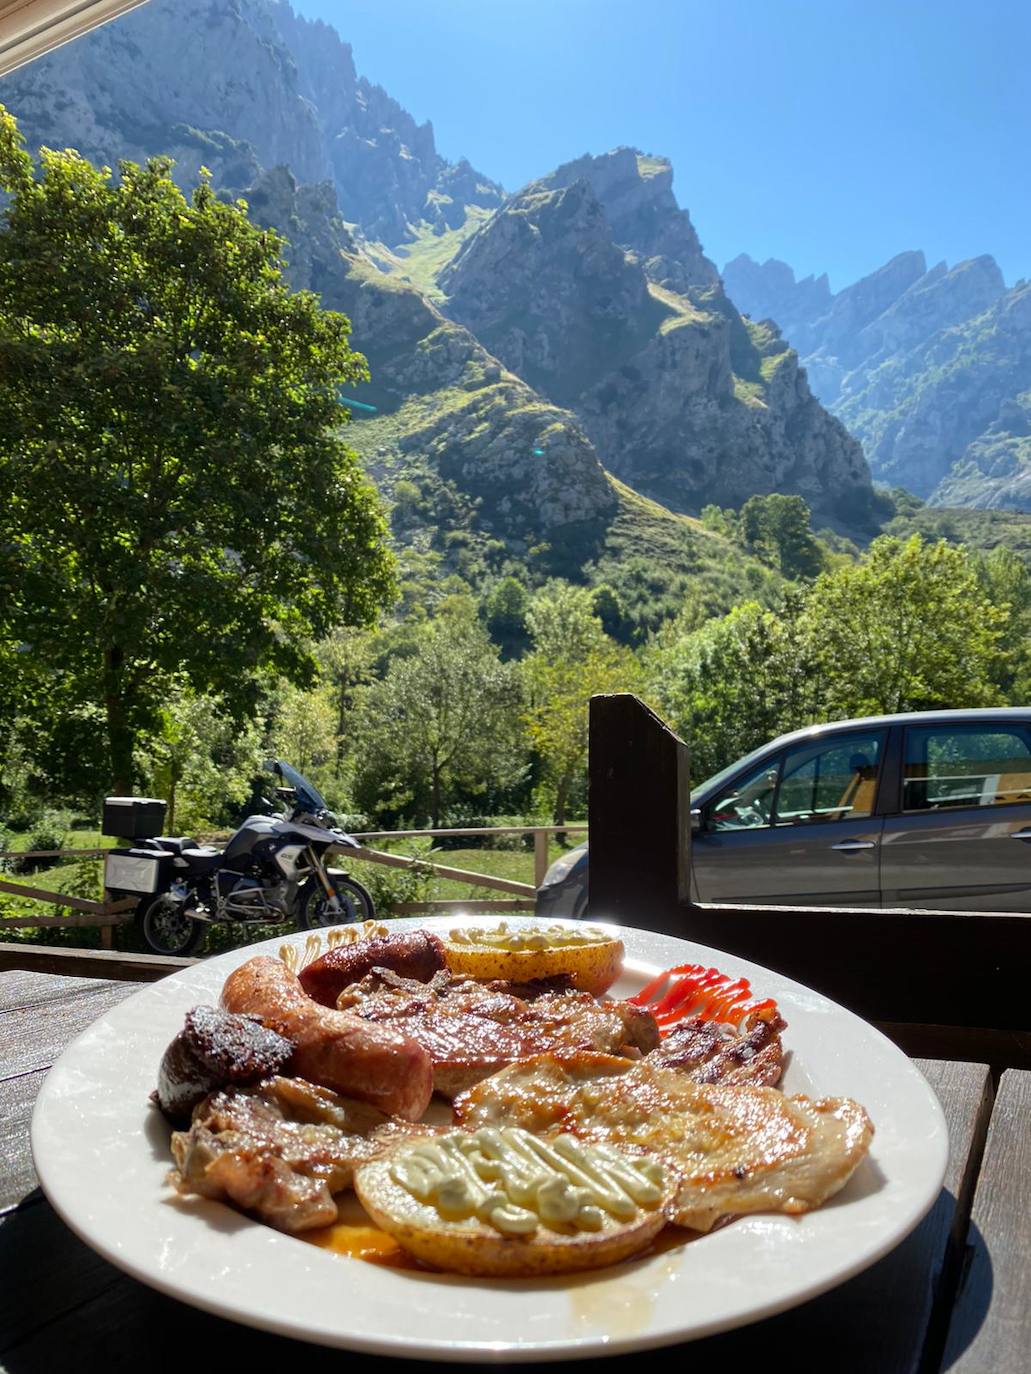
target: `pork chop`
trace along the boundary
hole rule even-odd
[[[532,1063],[513,1065],[460,1095],[454,1104],[455,1122],[468,1129],[500,1124],[515,1125],[543,1135],[568,1130],[589,1142],[607,1142],[616,1148],[648,1154],[665,1162],[680,1180],[667,1218],[679,1225],[707,1232],[720,1217],[758,1212],[802,1213],[818,1206],[842,1188],[868,1151],[874,1129],[863,1107],[847,1098],[788,1097],[771,1087],[747,1083],[697,1084],[680,1071],[644,1059],[632,1064],[606,1055],[582,1056],[570,1062],[550,1054]]]
[[[405,978],[380,967],[341,993],[336,1007],[368,1020],[386,1023],[425,1049],[433,1062],[433,1089],[450,1098],[508,1065],[551,1053],[567,1057],[600,1053],[631,1059],[653,1050],[660,1040],[653,1015],[624,1002],[599,1001],[590,993],[550,986],[537,989],[528,984],[482,983],[439,972],[427,984]]]

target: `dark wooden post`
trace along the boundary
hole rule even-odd
[[[632,694],[595,695],[590,702],[589,805],[590,861],[588,873],[588,917],[683,935],[680,911],[690,896],[689,752],[686,745],[648,708]]]

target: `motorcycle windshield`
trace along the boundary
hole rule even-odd
[[[285,761],[276,759],[266,763],[266,768],[280,776],[284,784],[295,789],[299,805],[311,814],[316,815],[329,809],[326,801],[312,783]]]

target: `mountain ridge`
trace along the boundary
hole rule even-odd
[[[797,283],[790,266],[772,259],[761,265],[742,254],[724,267],[724,282],[741,307],[756,317],[772,317],[799,351],[815,392],[863,443],[874,477],[901,486],[937,505],[1031,510],[1031,448],[1026,430],[1027,397],[1031,383],[1031,305],[1026,282],[1007,287],[997,263],[988,253],[950,265],[942,261],[928,268],[923,254],[910,250],[840,292],[813,291],[810,278]]]
[[[811,396],[794,355],[774,331],[744,322],[726,297],[686,210],[677,206],[669,161],[625,147],[565,164],[513,198],[466,162],[448,163],[436,151],[431,123],[417,123],[392,97],[357,74],[352,50],[329,26],[298,17],[284,0],[151,0],[148,4],[0,81],[0,97],[18,118],[32,150],[44,142],[75,146],[96,162],[170,154],[185,186],[209,166],[220,195],[248,194],[252,212],[287,234],[290,280],[311,287],[353,318],[355,346],[368,352],[373,368],[369,418],[352,428],[360,444],[377,434],[392,463],[425,464],[479,510],[478,521],[518,544],[534,544],[546,530],[603,524],[617,509],[606,468],[682,512],[698,512],[706,503],[737,504],[757,491],[784,490],[803,493],[820,518],[853,532],[873,531],[875,500],[860,448]],[[560,368],[529,366],[549,337],[549,302],[537,293],[530,344],[518,358],[489,328],[481,338],[446,289],[519,220],[520,197],[538,198],[502,288],[550,270],[553,299],[571,299]],[[535,255],[534,236],[549,215],[543,258]],[[609,331],[601,358],[593,332],[604,319]]]

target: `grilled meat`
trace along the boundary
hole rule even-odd
[[[264,1027],[257,1017],[232,1014],[209,1006],[198,1006],[187,1013],[184,1027],[166,1049],[159,1068],[157,1089],[154,1097],[165,1115],[173,1122],[185,1123],[196,1105],[217,1088],[231,1084],[242,1085],[252,1083],[277,1072],[284,1066],[294,1049],[292,1042]]]
[[[331,1223],[338,1217],[332,1195],[350,1185],[356,1167],[377,1157],[395,1137],[388,1118],[374,1108],[297,1079],[273,1077],[253,1088],[231,1088],[214,1093],[197,1107],[189,1130],[172,1134],[172,1151],[178,1168],[172,1180],[178,1191],[231,1202],[280,1230],[296,1232]]]
[[[268,1027],[292,1041],[295,1047],[289,1066],[291,1073],[376,1106],[382,1111],[415,1121],[422,1116],[433,1092],[433,1070],[428,1052],[407,1035],[405,1026],[374,1025],[358,1016],[319,1005],[307,995],[297,977],[277,958],[256,955],[228,976],[222,992],[222,1005],[229,1011],[256,1015]]]
[[[339,995],[338,1008],[398,1029],[422,1046],[432,1058],[435,1090],[449,1098],[506,1065],[550,1052],[567,1056],[600,1052],[636,1058],[658,1045],[658,1029],[651,1014],[618,1002],[598,1002],[589,992],[543,990],[529,998],[513,993],[514,986],[525,992],[526,984],[486,983],[454,978],[443,970],[426,983],[418,982],[380,968]]]
[[[317,1002],[329,1008],[335,1007],[340,993],[348,986],[359,981],[377,967],[388,969],[404,977],[424,982],[430,980],[436,972],[446,967],[444,944],[436,935],[421,929],[377,939],[367,939],[333,949],[301,970],[299,977],[305,992]]]
[[[681,1072],[646,1059],[630,1064],[601,1054],[564,1062],[551,1054],[529,1064],[514,1064],[461,1095],[454,1105],[455,1121],[469,1129],[501,1124],[516,1125],[544,1135],[568,1130],[591,1142],[607,1142],[615,1148],[645,1153],[664,1160],[680,1180],[668,1218],[680,1225],[707,1232],[721,1216],[767,1211],[799,1214],[819,1205],[843,1187],[868,1150],[874,1129],[864,1109],[852,1100],[788,1097],[773,1088],[747,1083],[698,1084]]]
[[[786,1024],[777,1014],[767,1018],[756,1018],[745,1034],[740,1035],[713,1021],[695,1017],[677,1024],[647,1056],[648,1062],[659,1066],[678,1070],[697,1083],[724,1083],[749,1082],[769,1086],[777,1085],[783,1071],[783,1050],[780,1035]]]

